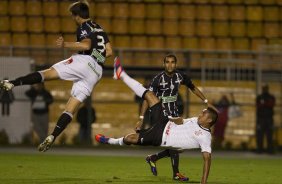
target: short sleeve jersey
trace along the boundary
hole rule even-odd
[[[184,85],[193,90],[194,86],[194,85],[190,77],[189,77],[183,72],[176,70],[174,74],[172,76],[168,76],[165,72],[162,72],[155,76],[152,81],[149,87],[149,90],[155,93],[156,96],[161,99],[162,102],[164,107],[164,114],[167,115],[175,117],[179,116],[177,100],[177,96],[179,92],[180,85]]]
[[[202,152],[206,152],[211,153],[212,149],[211,148],[211,134],[210,129],[207,129],[203,127],[198,124],[198,118],[196,117],[192,117],[194,118],[184,119],[184,123],[180,125],[178,125],[170,121],[167,124],[163,133],[162,143],[161,146],[166,147],[171,147],[185,149],[191,149],[200,148]]]
[[[78,27],[77,32],[77,41],[79,42],[86,38],[91,40],[91,46],[90,50],[82,51],[79,52],[79,54],[88,55],[92,56],[97,62],[105,63],[106,51],[106,45],[109,41],[109,39],[105,31],[96,23],[91,20],[89,20],[85,22],[80,26]]]

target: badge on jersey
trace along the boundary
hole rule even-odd
[[[66,65],[71,64],[73,61],[73,59],[71,58],[67,60],[63,63]]]

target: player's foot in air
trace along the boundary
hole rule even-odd
[[[50,150],[50,148],[54,141],[54,136],[52,135],[50,135],[47,137],[46,138],[38,147],[38,150],[41,152],[46,152],[49,148]]]
[[[113,78],[116,80],[120,79],[120,77],[123,71],[124,71],[122,66],[121,65],[120,59],[117,55],[117,57],[115,57],[114,62],[114,74]]]
[[[173,180],[182,181],[189,181],[189,178],[179,173],[175,173],[177,174],[173,177]]]
[[[107,144],[108,144],[109,138],[104,136],[105,135],[99,134],[98,133],[95,137],[96,141],[100,143]]]
[[[0,82],[0,89],[1,89],[8,91],[10,90],[15,86],[7,80],[3,80],[1,81]]]
[[[151,155],[148,155],[146,158],[146,162],[149,164],[151,171],[153,175],[157,176],[157,172],[156,161],[153,161],[151,157]]]

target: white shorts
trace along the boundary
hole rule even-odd
[[[62,61],[53,65],[52,67],[57,71],[60,78],[64,80],[73,81],[73,87],[72,85],[71,95],[77,99],[82,102],[89,96],[90,96],[93,89],[93,88],[101,78],[103,69],[102,68],[91,56],[78,54],[72,56],[68,59]]]

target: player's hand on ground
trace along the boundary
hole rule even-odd
[[[143,121],[141,120],[139,120],[136,124],[135,128],[135,132],[138,133],[140,132],[142,124],[143,124]]]
[[[63,48],[64,44],[64,39],[61,35],[56,41],[57,46]]]

